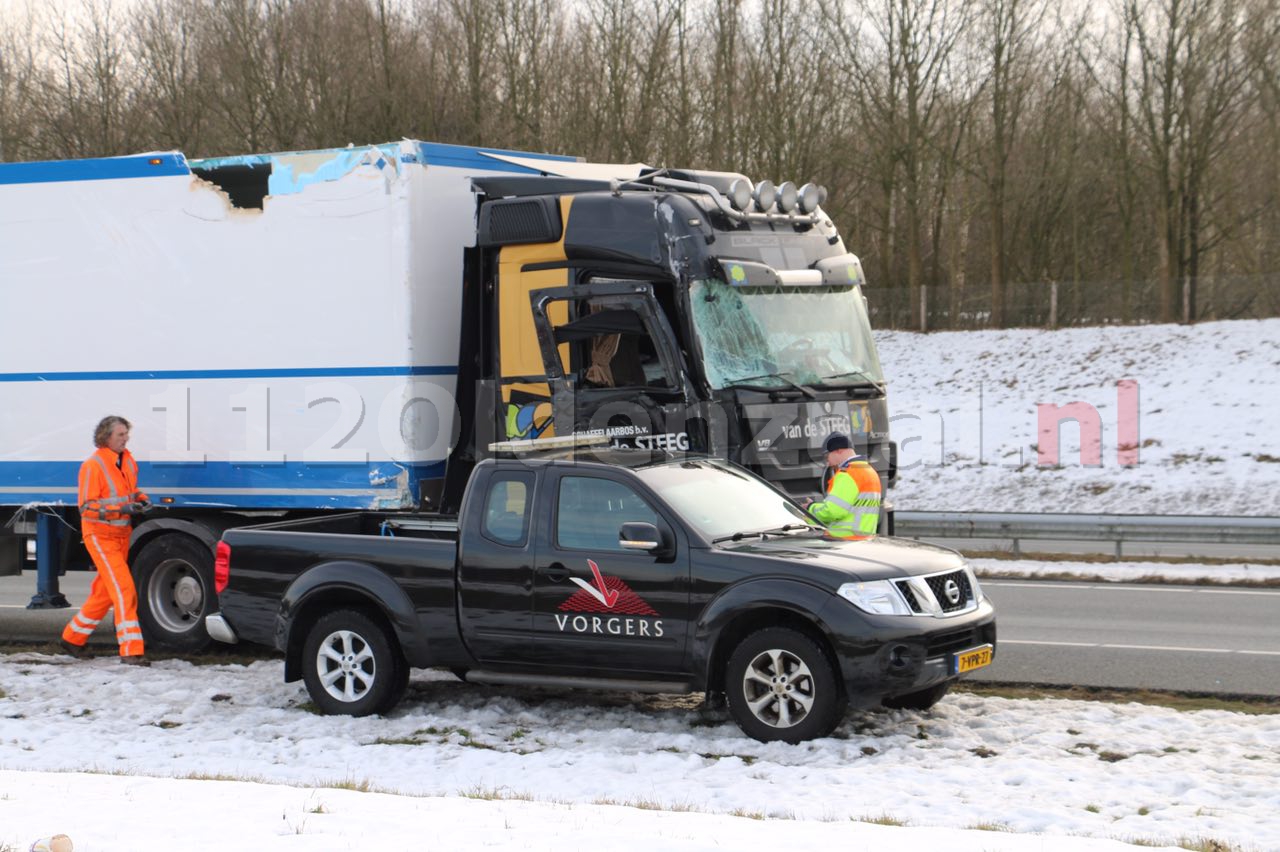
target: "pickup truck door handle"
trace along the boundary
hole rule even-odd
[[[554,582],[561,582],[567,579],[570,574],[569,570],[563,563],[555,562],[546,567],[544,572],[548,579]]]

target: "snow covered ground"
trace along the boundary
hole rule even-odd
[[[880,332],[876,335],[888,385],[892,434],[900,448],[901,477],[894,498],[898,508],[925,511],[1101,512],[1280,516],[1280,319],[1199,324],[943,333]],[[1039,430],[1037,404],[1064,406],[1078,402],[1093,407],[1100,425],[1099,465],[1082,464],[1080,432],[1073,422],[1062,424],[1059,465],[1040,464],[1039,450],[1049,444]],[[1136,421],[1137,465],[1122,466],[1118,459],[1122,420]],[[1122,405],[1119,381],[1136,382],[1136,404]]]
[[[1168,843],[1207,837],[1249,850],[1280,849],[1280,717],[1061,700],[1019,701],[955,693],[929,712],[852,713],[831,738],[796,746],[756,743],[728,723],[703,725],[688,698],[474,687],[437,672],[417,672],[406,700],[387,718],[320,717],[308,711],[302,685],[281,683],[281,661],[201,666],[173,659],[143,670],[122,668],[111,657],[85,661],[30,651],[0,656],[0,849],[24,850],[35,838],[65,831],[81,852],[203,850],[574,849],[602,850],[791,848],[1001,850],[1121,850],[1130,839]],[[882,817],[906,826],[868,824]]]
[[[110,657],[88,661],[23,651],[0,656],[0,852],[21,852],[36,838],[65,831],[81,852],[272,850],[696,850],[752,847],[1035,851],[1132,849],[1125,841],[1184,843],[1207,837],[1243,850],[1280,849],[1280,717],[1059,700],[1017,701],[955,693],[930,712],[852,713],[831,738],[798,746],[756,744],[730,723],[703,725],[691,699],[481,688],[435,672],[417,672],[408,698],[387,718],[353,719],[313,715],[300,684],[284,685],[279,661],[202,666],[166,660],[145,671],[122,668]],[[1280,319],[1183,326],[878,335],[904,471],[894,498],[901,509],[1280,515]],[[1155,564],[973,560],[982,572],[1061,573],[1125,580],[1156,573],[1174,581],[1275,579],[1280,566]],[[1060,464],[1039,466],[1037,404],[1093,406],[1101,424],[1100,466],[1082,466],[1076,427],[1063,425]],[[1136,381],[1137,466],[1118,465],[1121,379]]]

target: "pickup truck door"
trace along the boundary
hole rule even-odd
[[[467,512],[460,537],[459,562],[459,625],[466,647],[477,660],[493,663],[529,658],[527,651],[531,626],[531,596],[535,542],[532,520],[534,515],[535,473],[527,470],[501,469],[476,485],[479,491],[474,510]]]
[[[632,483],[597,472],[554,471],[544,486],[551,511],[539,511],[539,540],[535,557],[532,653],[539,664],[601,677],[620,676],[630,673],[678,673],[683,672],[689,621],[689,557],[687,545],[676,538],[676,527]],[[675,546],[662,555],[624,549],[619,543],[619,528],[626,522],[653,522]]]

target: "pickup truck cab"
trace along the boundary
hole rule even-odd
[[[790,498],[766,481],[728,462],[700,458],[628,465],[547,458],[487,460],[476,467],[456,517],[360,512],[227,530],[218,546],[216,580],[222,610],[207,619],[214,639],[271,644],[285,653],[285,681],[303,680],[314,703],[324,712],[362,715],[387,711],[401,699],[412,667],[444,667],[471,682],[722,695],[736,724],[756,740],[796,742],[829,734],[850,705],[928,708],[965,672],[991,663],[996,639],[994,610],[962,556],[943,548],[892,538],[834,541]]]

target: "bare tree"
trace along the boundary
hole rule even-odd
[[[83,0],[75,19],[49,9],[45,17],[43,50],[49,57],[33,93],[33,109],[43,130],[39,155],[105,156],[126,153],[134,148],[137,127],[135,115],[136,68],[129,53],[121,17],[109,0]]]
[[[1045,0],[982,0],[978,11],[976,37],[986,61],[985,95],[988,109],[989,135],[986,145],[984,180],[988,201],[991,302],[990,321],[993,327],[1004,327],[1006,302],[1006,201],[1010,157],[1018,141],[1024,108],[1041,69],[1042,50],[1044,45],[1047,4]]]
[[[194,153],[208,143],[208,82],[202,61],[199,40],[204,24],[201,0],[151,0],[137,8],[132,23],[132,46],[139,64],[141,93],[145,111],[151,117],[146,129],[153,142],[150,147],[164,148],[171,147]]]
[[[1196,313],[1196,288],[1203,248],[1205,191],[1209,173],[1225,150],[1223,144],[1240,120],[1248,73],[1241,54],[1245,15],[1237,0],[1166,0],[1149,4],[1126,0],[1125,25],[1133,31],[1137,57],[1139,137],[1147,155],[1157,219],[1158,266],[1161,319],[1192,321]],[[1182,311],[1177,311],[1181,291]]]
[[[31,142],[35,129],[31,106],[37,71],[31,22],[29,18],[11,20],[0,17],[0,161],[20,159],[30,155]]]

